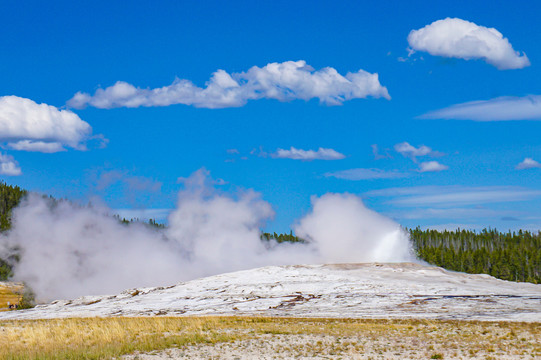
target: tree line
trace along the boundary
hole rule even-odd
[[[520,230],[516,231],[500,232],[495,229],[485,229],[479,232],[458,229],[453,231],[422,230],[418,227],[409,230],[414,250],[419,258],[431,264],[451,270],[476,274],[480,273],[487,274],[505,280],[525,282],[529,282],[537,284],[541,284],[541,232],[533,232]]]
[[[293,234],[291,230],[289,234],[277,234],[275,231],[273,234],[265,232],[263,232],[260,236],[261,240],[265,241],[269,241],[274,240],[279,243],[287,242],[294,243],[306,243],[306,241],[305,240],[294,235]]]
[[[17,186],[8,185],[4,182],[0,182],[0,232],[5,232],[11,228],[11,221],[12,211],[20,202],[23,197],[27,195],[27,191]],[[0,257],[0,280],[7,280],[12,274],[10,263],[17,260],[16,258],[4,259]]]

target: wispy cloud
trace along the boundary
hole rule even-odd
[[[506,202],[510,202],[530,200],[533,197],[541,196],[541,191],[535,190],[523,190],[513,189],[505,190],[501,189],[497,190],[483,189],[484,190],[455,192],[445,194],[433,194],[421,196],[411,197],[393,200],[392,203],[398,205],[420,206],[433,205],[459,205]]]
[[[190,80],[177,79],[170,85],[153,89],[136,87],[128,83],[120,81],[113,85],[104,89],[99,89],[92,95],[79,91],[66,105],[75,108],[82,108],[89,106],[100,108],[166,106],[176,104],[190,105],[201,108],[223,108],[244,106],[249,100],[274,99],[281,101],[289,101],[297,99],[308,100],[315,98],[328,105],[339,105],[348,100],[369,97],[390,99],[387,89],[380,84],[377,72],[373,74],[362,70],[344,75],[339,74],[335,68],[327,67],[317,71],[302,60],[279,63],[270,63],[263,67],[254,66],[245,72],[230,74],[223,70],[215,71],[204,88],[196,86]]]
[[[145,191],[156,192],[161,189],[162,183],[143,176],[136,176],[130,175],[128,171],[124,170],[99,170],[93,174],[97,191],[98,190],[103,190],[117,183],[122,183],[128,186],[130,191]]]
[[[13,176],[18,176],[22,174],[21,168],[19,166],[12,156],[0,153],[0,174],[4,175]]]
[[[409,174],[400,172],[394,170],[388,171],[380,169],[370,168],[354,168],[356,169],[351,169],[333,172],[329,172],[324,174],[325,177],[334,177],[339,179],[352,180],[354,181],[359,180],[388,179],[401,178],[409,176]]]
[[[526,55],[515,51],[507,38],[494,28],[489,28],[457,18],[446,18],[432,23],[418,30],[412,30],[408,36],[408,42],[411,49],[430,53],[431,55],[465,59],[481,59],[501,70],[510,69],[519,69],[529,66],[530,62]]]
[[[334,150],[329,148],[320,148],[316,151],[312,150],[307,150],[297,149],[292,147],[288,150],[279,148],[275,153],[271,154],[271,157],[276,158],[283,158],[306,161],[319,160],[339,160],[345,158],[345,155]]]
[[[525,158],[522,162],[518,164],[515,168],[519,170],[535,168],[541,168],[541,164],[537,161],[532,159],[533,158]]]
[[[135,208],[142,207],[146,207],[154,201],[162,194],[162,183],[154,179],[143,176],[132,175],[129,170],[119,169],[95,168],[87,171],[87,178],[90,184],[92,195],[98,195],[103,198],[107,198],[111,193],[115,193],[117,199],[120,199]]]
[[[371,146],[375,161],[376,160],[387,158],[391,158],[393,157],[389,154],[388,149],[384,149],[384,154],[381,154],[379,148],[377,144],[372,144]]]
[[[429,112],[418,117],[422,119],[447,119],[462,120],[485,121],[499,121],[522,120],[541,120],[541,95],[531,95],[523,97],[500,97],[488,100],[475,101],[458,104],[445,108]]]
[[[409,158],[415,162],[417,157],[428,156],[443,156],[443,153],[437,151],[433,151],[429,146],[421,145],[417,148],[413,146],[407,142],[403,142],[395,145],[394,150],[401,154],[405,157]]]
[[[498,218],[515,219],[516,212],[502,211],[484,208],[466,208],[461,207],[457,208],[417,208],[391,212],[388,215],[394,218],[407,219],[461,219],[484,218]]]
[[[424,187],[392,188],[367,192],[365,196],[372,196],[391,197],[388,203],[401,206],[435,206],[442,207],[468,205],[477,205],[487,203],[499,203],[523,201],[531,200],[532,198],[541,196],[541,190],[536,190],[527,188],[510,186],[467,187],[461,186],[428,186]]]
[[[419,172],[438,172],[446,170],[450,169],[449,168],[449,167],[440,163],[436,161],[429,161],[427,162],[423,162],[419,164],[420,168],[419,167]]]
[[[0,141],[7,141],[7,147],[16,150],[44,152],[48,153],[62,151],[67,147],[79,150],[85,150],[87,141],[93,138],[91,126],[74,113],[68,110],[61,110],[53,106],[45,104],[38,104],[32,100],[15,96],[0,97]]]

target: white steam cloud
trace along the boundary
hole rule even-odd
[[[279,244],[260,240],[260,228],[273,214],[272,207],[253,191],[245,191],[234,196],[220,193],[209,186],[210,182],[206,170],[200,170],[185,180],[185,189],[179,193],[178,207],[170,214],[168,229],[156,230],[141,224],[124,225],[108,215],[109,210],[76,206],[67,202],[53,203],[47,199],[36,195],[28,197],[13,213],[13,226],[10,232],[0,237],[0,255],[7,256],[10,249],[18,248],[22,257],[14,269],[16,279],[27,282],[42,300],[77,297],[82,295],[114,293],[132,287],[167,285],[209,275],[261,266],[306,263],[394,261],[412,261],[408,237],[396,223],[366,208],[357,196],[330,194],[312,199],[313,211],[298,222],[295,228],[298,235],[311,241],[307,244]]]
[[[302,218],[295,227],[295,231],[298,236],[312,241],[323,261],[336,263],[343,262],[394,262],[413,261],[409,238],[397,223],[365,207],[361,199],[353,194],[334,194],[330,193],[318,198],[312,197],[312,212]]]

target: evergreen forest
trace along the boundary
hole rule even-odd
[[[503,233],[493,229],[485,229],[479,232],[458,229],[454,231],[423,230],[417,228],[409,230],[415,252],[419,258],[431,264],[451,270],[476,274],[483,273],[505,280],[525,282],[529,282],[537,284],[541,283],[541,232],[534,233],[527,231],[510,232]]]

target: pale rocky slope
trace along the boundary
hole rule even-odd
[[[99,316],[128,316],[161,315],[176,316],[199,315],[247,315],[270,316],[370,318],[412,318],[529,321],[541,322],[541,285],[503,281],[486,275],[472,275],[447,271],[440,268],[409,263],[381,264],[357,264],[275,266],[218,275],[186,282],[164,288],[131,289],[113,296],[88,296],[73,300],[61,300],[29,310],[0,313],[0,319],[22,319]]]

